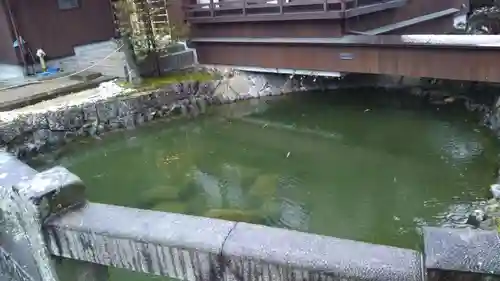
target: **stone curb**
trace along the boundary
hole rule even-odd
[[[89,81],[82,82],[75,84],[40,93],[30,96],[4,102],[0,102],[0,111],[5,111],[17,109],[23,107],[37,103],[46,100],[53,99],[60,96],[68,95],[72,93],[89,89],[96,87],[101,83],[114,79],[115,77],[103,76],[96,79]],[[36,82],[39,83],[44,83],[42,82]],[[21,87],[26,85],[22,85]]]
[[[391,280],[420,281],[424,280],[422,269],[422,255],[416,251],[388,246],[371,244],[362,242],[294,231],[239,222],[227,238],[222,250],[222,255],[226,262],[226,273],[232,276],[235,280],[242,281],[254,280],[260,276],[267,276],[271,280],[307,280],[311,281],[330,280],[361,280],[384,281]]]

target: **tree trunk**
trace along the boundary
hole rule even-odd
[[[137,64],[136,57],[134,53],[132,43],[130,39],[129,35],[125,33],[121,35],[121,40],[123,44],[123,50],[125,57],[127,71],[127,75],[128,81],[129,82],[136,86],[140,85],[142,82],[142,77],[141,79],[139,68]]]

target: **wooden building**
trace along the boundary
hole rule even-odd
[[[56,61],[63,68],[74,69],[78,63],[93,61],[103,53],[113,49],[113,43],[109,41],[115,36],[115,29],[110,1],[103,0],[0,0],[0,80],[23,76],[23,65],[26,59],[21,53],[21,49],[30,48],[35,56],[36,50],[40,48],[44,50],[49,60]],[[15,42],[26,42],[21,46],[16,46]],[[92,57],[95,52],[96,58]]]
[[[190,26],[193,45],[197,49],[199,62],[203,64],[226,66],[242,70],[334,76],[340,76],[346,73],[367,73],[450,79],[500,82],[500,72],[495,64],[500,53],[500,43],[470,42],[465,35],[461,38],[433,37],[432,42],[426,42],[425,36],[450,33],[454,28],[454,19],[469,13],[470,4],[467,0],[261,0],[184,0],[185,19]],[[415,41],[409,35],[423,35]]]

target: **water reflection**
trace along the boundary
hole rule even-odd
[[[286,228],[303,231],[309,231],[309,216],[305,209],[304,205],[285,198],[281,198],[279,223],[275,224],[277,225]]]
[[[223,202],[221,190],[219,182],[215,177],[196,170],[194,173],[195,177],[195,180],[198,185],[203,190],[207,200],[207,206],[211,208],[218,208],[222,207],[222,202]]]

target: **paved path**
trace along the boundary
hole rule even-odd
[[[45,81],[7,89],[0,91],[0,105],[15,100],[27,98],[37,94],[45,92],[52,91],[59,88],[77,84],[79,83],[79,81],[73,80],[67,78],[64,78],[51,81]]]
[[[47,80],[32,84],[8,89],[0,90],[0,111],[13,110],[11,109],[19,108],[45,100],[72,93],[95,87],[102,82],[113,79],[110,77],[102,76],[97,79],[85,82],[68,78],[59,78],[52,80]]]

